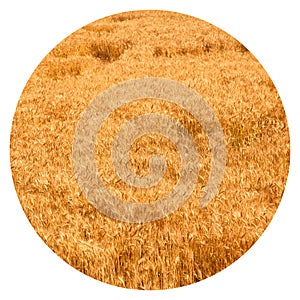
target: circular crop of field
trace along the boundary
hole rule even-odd
[[[42,60],[26,84],[17,106],[12,126],[10,150],[12,175],[17,193],[24,212],[35,230],[49,248],[70,265],[83,273],[100,281],[117,286],[134,289],[167,289],[189,285],[205,279],[224,269],[242,256],[260,237],[272,219],[282,198],[289,169],[289,133],[287,121],[280,97],[272,81],[262,66],[246,47],[217,27],[194,17],[168,11],[133,11],[107,17],[86,25],[63,40]]]

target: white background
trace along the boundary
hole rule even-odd
[[[40,1],[13,1],[1,1],[0,8],[1,35],[0,44],[1,105],[0,116],[0,172],[1,195],[0,224],[0,299],[124,299],[180,299],[184,298],[229,299],[300,299],[299,283],[300,253],[299,239],[300,219],[300,209],[298,191],[300,177],[299,106],[300,95],[297,87],[300,83],[299,69],[300,65],[299,30],[300,26],[299,9],[296,1],[223,1],[209,0],[165,1],[114,1],[68,1],[62,0]],[[113,13],[139,9],[162,9],[180,12],[196,16],[218,26],[242,42],[260,61],[274,82],[281,96],[287,114],[291,136],[291,163],[290,172],[283,200],[272,222],[261,238],[244,256],[222,272],[199,283],[182,288],[163,291],[139,291],[123,289],[101,283],[84,275],[64,262],[45,245],[32,228],[21,208],[13,186],[9,163],[9,135],[14,111],[23,88],[37,65],[48,52],[65,37],[86,24]]]

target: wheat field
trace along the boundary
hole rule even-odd
[[[279,205],[284,189],[289,167],[289,135],[286,117],[280,98],[274,85],[265,70],[250,52],[236,40],[221,30],[199,19],[176,13],[161,11],[137,11],[119,14],[102,19],[88,25],[73,33],[54,48],[42,61],[33,73],[22,93],[14,117],[11,134],[11,166],[15,188],[24,211],[35,230],[42,239],[56,254],[73,267],[87,275],[106,283],[131,289],[169,289],[195,283],[211,276],[224,269],[238,259],[256,242],[270,222]],[[211,156],[207,138],[202,129],[192,116],[173,104],[159,99],[140,99],[115,111],[102,126],[102,134],[97,136],[95,158],[99,174],[110,191],[126,202],[149,202],[157,200],[170,192],[180,176],[180,160],[175,148],[167,138],[153,134],[140,138],[132,145],[130,159],[132,170],[143,177],[149,173],[149,157],[158,152],[167,160],[167,171],[159,184],[146,190],[133,188],[120,181],[111,164],[110,151],[113,138],[122,124],[137,115],[149,112],[169,115],[181,122],[193,137],[199,153],[201,167],[196,188],[191,196],[182,207],[163,219],[147,223],[135,224],[117,221],[102,214],[87,201],[77,183],[72,164],[72,145],[77,123],[86,106],[98,95],[113,85],[132,79],[145,77],[160,77],[178,81],[198,92],[213,109],[223,128],[226,145],[226,166],[224,178],[217,195],[207,207],[199,208],[198,202],[209,175]]]

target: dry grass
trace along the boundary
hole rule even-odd
[[[265,71],[247,49],[225,33],[205,22],[176,13],[143,11],[113,16],[93,23],[72,34],[49,53],[30,78],[22,94],[14,119],[11,136],[11,164],[15,186],[22,206],[32,225],[47,245],[69,264],[86,274],[104,282],[123,287],[139,289],[164,289],[182,286],[202,280],[220,271],[232,263],[247,251],[265,230],[277,209],[284,189],[289,167],[289,137],[286,118],[278,93]],[[197,91],[213,108],[223,127],[227,146],[227,164],[224,178],[218,195],[205,209],[198,208],[198,198],[206,181],[209,170],[210,154],[205,136],[195,124],[192,117],[184,114],[174,106],[161,103],[148,108],[149,99],[142,100],[136,105],[120,108],[103,126],[106,135],[98,136],[95,156],[100,174],[113,193],[123,196],[124,201],[151,201],[167,192],[178,177],[180,165],[176,152],[168,140],[154,136],[144,137],[133,145],[131,161],[133,170],[141,174],[147,174],[147,160],[151,154],[158,151],[167,157],[170,167],[163,184],[148,191],[135,191],[118,182],[110,164],[109,153],[106,146],[122,121],[146,109],[157,111],[171,115],[184,123],[195,139],[203,165],[195,192],[183,207],[165,219],[145,224],[133,224],[118,222],[103,215],[87,202],[76,182],[71,160],[73,136],[81,113],[92,99],[112,85],[126,80],[148,76],[169,78],[184,83]]]

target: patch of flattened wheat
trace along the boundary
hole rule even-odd
[[[245,53],[249,51],[247,48],[238,42],[233,42],[229,44],[228,43],[211,41],[207,40],[203,40],[193,45],[187,45],[168,47],[160,46],[154,47],[153,52],[153,57],[167,57],[171,58],[175,56],[187,56],[185,55],[200,56],[206,54],[219,52],[219,53],[227,50]]]
[[[93,57],[98,58],[103,61],[106,62],[111,62],[115,61],[128,49],[133,45],[130,41],[120,41],[116,42],[108,41],[96,41],[90,44],[90,53],[91,53]]]
[[[120,15],[120,14],[112,16],[111,19],[114,22],[123,22],[125,21],[138,19],[141,17],[138,14],[129,12],[127,13],[125,13]]]

